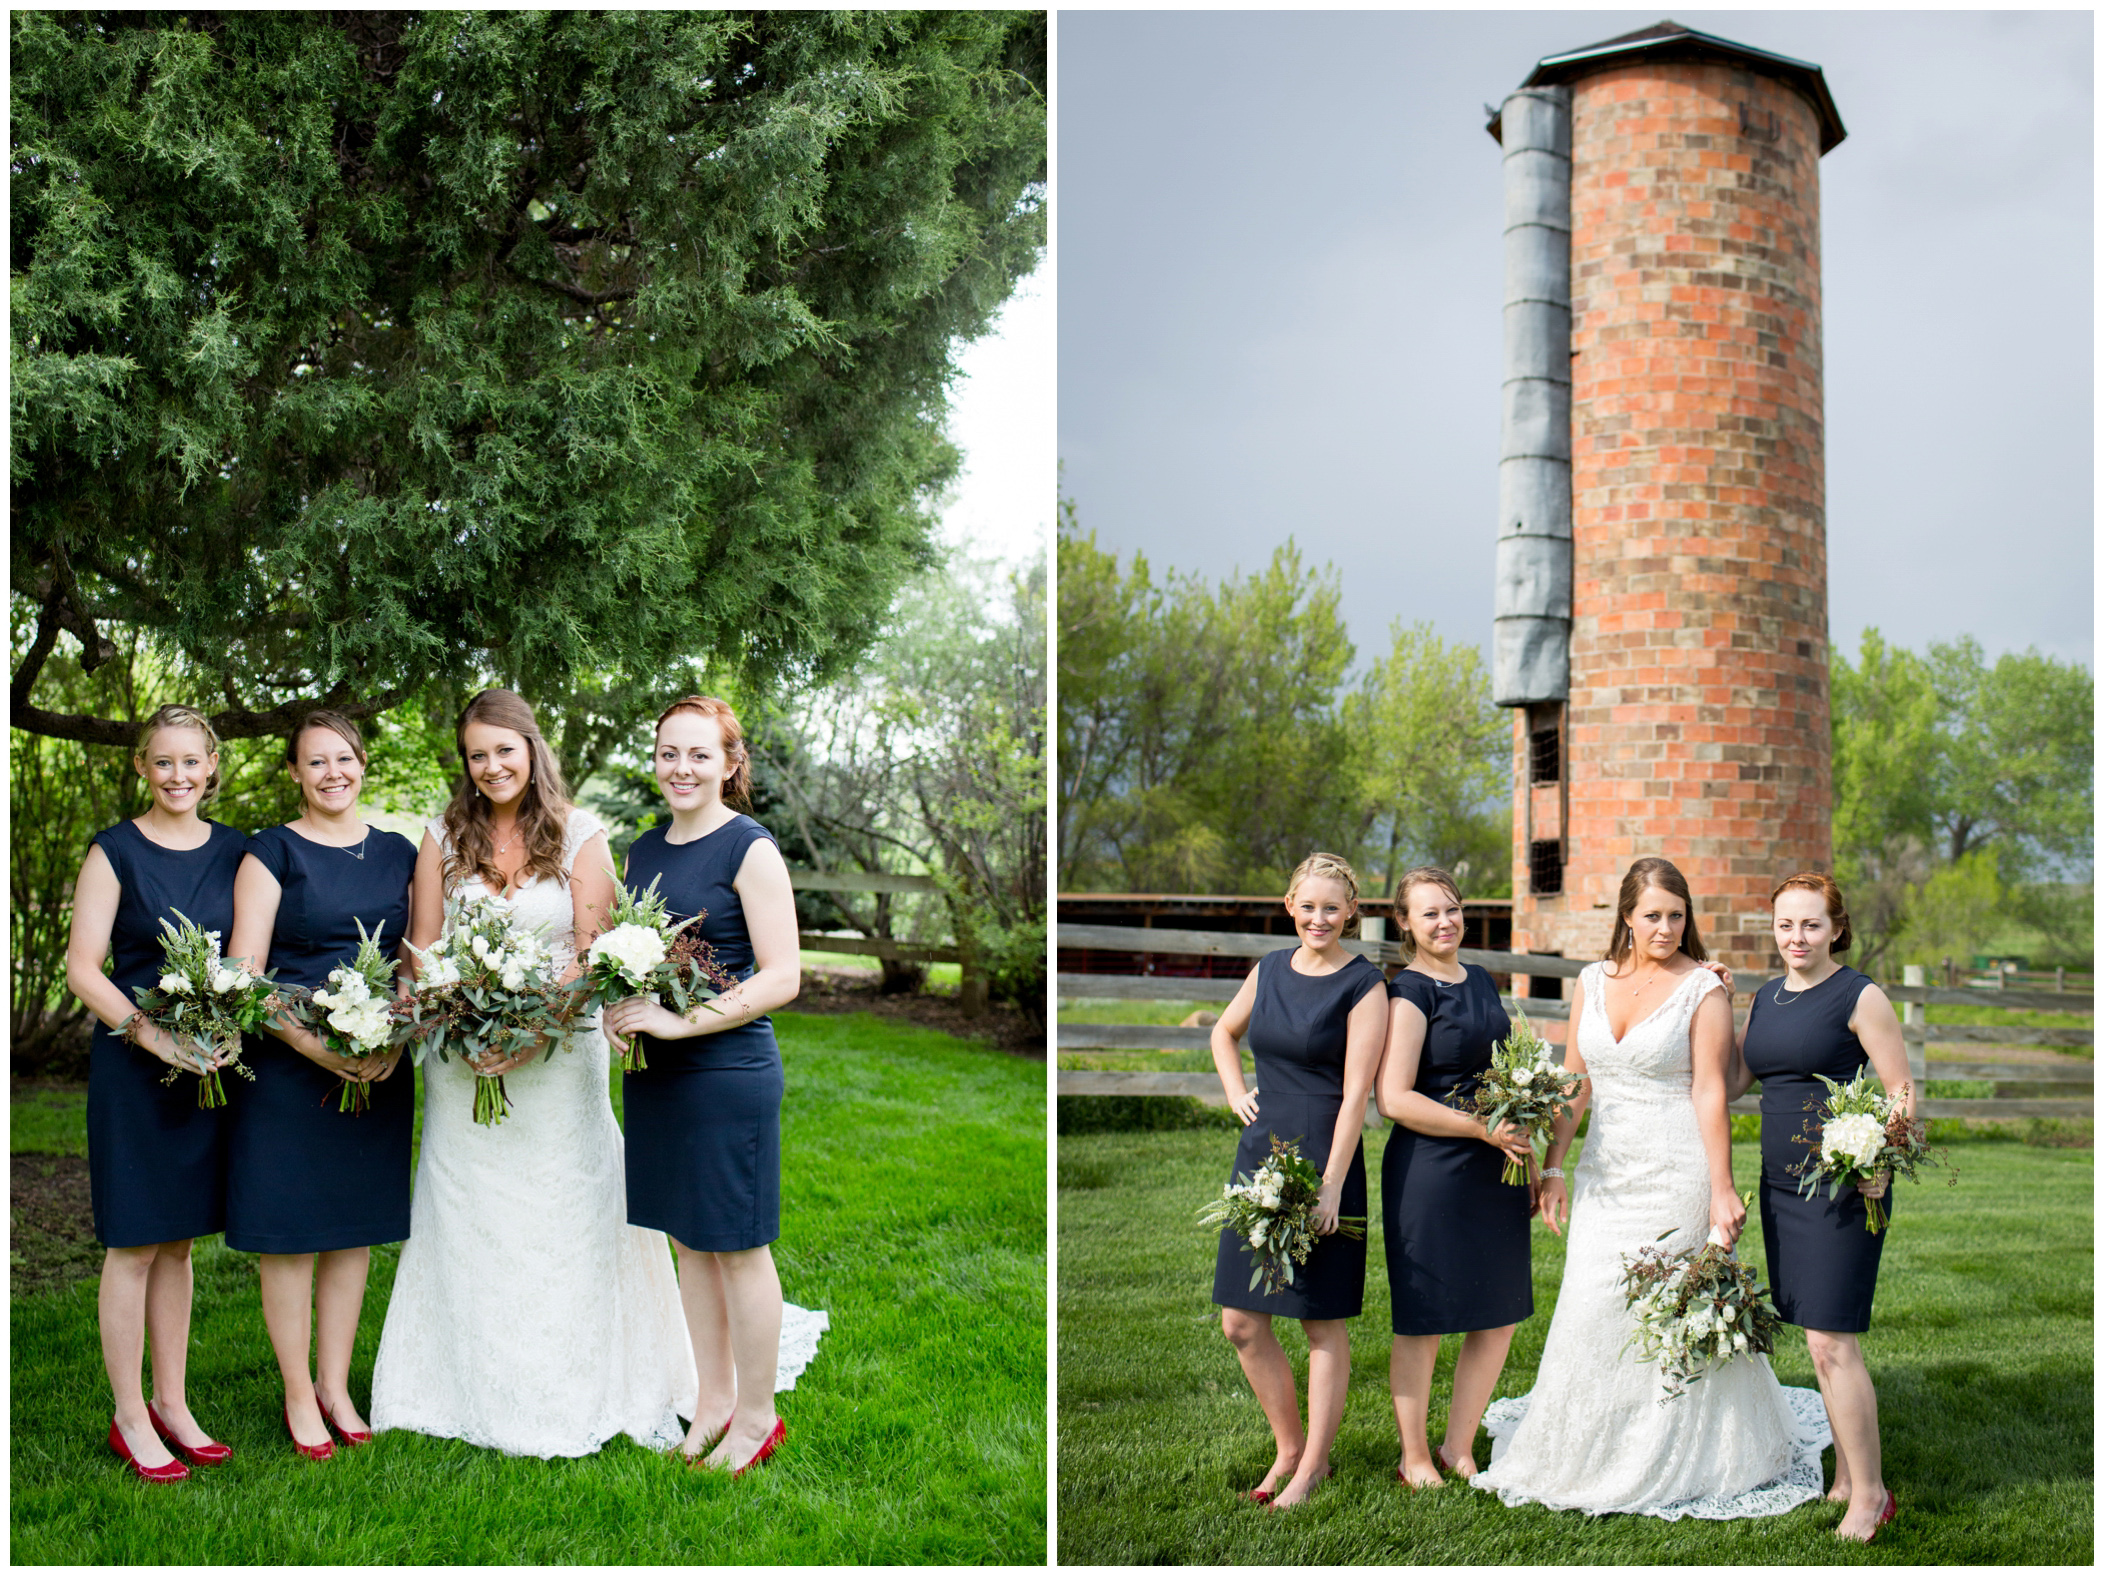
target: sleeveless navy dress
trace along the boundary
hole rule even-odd
[[[1533,1313],[1529,1188],[1503,1183],[1504,1154],[1480,1139],[1424,1134],[1395,1122],[1383,1155],[1382,1217],[1394,1334],[1412,1337],[1492,1329],[1515,1324]],[[1406,968],[1387,985],[1390,998],[1411,1001],[1428,1023],[1413,1089],[1441,1104],[1457,1091],[1470,1092],[1512,1026],[1489,973],[1467,964],[1464,980],[1450,984]]]
[[[97,1022],[92,1030],[87,1114],[91,1203],[96,1235],[106,1248],[138,1248],[222,1232],[226,1217],[226,1108],[199,1109],[194,1076],[183,1072],[165,1086],[168,1065]],[[164,970],[162,918],[179,926],[178,912],[225,941],[231,936],[234,881],[246,840],[241,832],[211,821],[208,842],[194,850],[175,850],[158,845],[127,819],[95,835],[122,887],[111,936],[112,982],[129,997],[154,985]]]
[[[1809,1197],[1798,1196],[1798,1169],[1814,1156],[1821,1129],[1818,1113],[1828,1095],[1817,1074],[1845,1084],[1870,1060],[1847,1024],[1864,989],[1874,982],[1844,965],[1814,987],[1796,994],[1781,980],[1765,981],[1755,992],[1744,1038],[1745,1064],[1761,1084],[1762,1150],[1760,1209],[1772,1298],[1783,1320],[1800,1327],[1846,1334],[1867,1331],[1885,1234],[1866,1230],[1866,1203],[1853,1187],[1828,1200],[1824,1183]],[[1888,1189],[1885,1204],[1890,1209],[1896,1189]]]
[[[339,1109],[343,1081],[273,1037],[253,1033],[245,1038],[244,1059],[256,1074],[254,1083],[229,1084],[230,1141],[226,1245],[239,1251],[278,1254],[332,1251],[405,1240],[410,1232],[411,1145],[416,1080],[404,1063],[386,1080],[369,1083],[370,1107],[362,1113]],[[280,895],[268,963],[280,983],[318,988],[332,969],[356,957],[359,920],[391,956],[406,933],[416,849],[405,837],[371,828],[362,860],[278,826],[254,834],[246,849],[279,881]]]
[[[693,1251],[732,1252],[768,1245],[779,1237],[783,1062],[770,1019],[764,1015],[734,1029],[669,1042],[639,1035],[647,1067],[623,1075],[628,1222],[662,1232]],[[740,980],[751,977],[757,966],[734,881],[750,846],[773,835],[749,816],[737,815],[714,831],[687,844],[670,844],[663,826],[644,831],[630,847],[625,885],[640,893],[655,879],[674,919],[706,914],[699,928],[723,967]]]
[[[1259,960],[1257,992],[1246,1040],[1254,1055],[1259,1112],[1256,1121],[1242,1128],[1232,1174],[1254,1175],[1270,1156],[1272,1135],[1299,1142],[1300,1153],[1319,1170],[1326,1170],[1342,1102],[1348,1017],[1355,1005],[1384,984],[1378,969],[1359,955],[1327,975],[1303,975],[1290,967],[1296,947],[1267,954]],[[1337,1232],[1319,1239],[1305,1264],[1296,1267],[1296,1281],[1274,1293],[1248,1287],[1254,1260],[1242,1238],[1222,1228],[1212,1300],[1217,1305],[1307,1320],[1355,1318],[1362,1310],[1367,1244]],[[1365,1216],[1368,1207],[1362,1142],[1355,1151],[1340,1200],[1340,1216]]]

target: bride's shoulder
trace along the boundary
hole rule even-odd
[[[603,822],[589,810],[573,805],[568,810],[564,829],[563,852],[566,866],[591,838],[607,830]]]

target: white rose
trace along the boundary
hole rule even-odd
[[[1732,1339],[1735,1350],[1745,1350],[1748,1346],[1748,1339],[1743,1331],[1733,1332]]]
[[[1734,1322],[1738,1311],[1736,1305],[1727,1304],[1723,1307],[1721,1316],[1723,1321],[1728,1324]]]
[[[1516,1070],[1512,1075],[1512,1079],[1515,1085],[1522,1088],[1530,1086],[1534,1080],[1533,1070],[1523,1067]]]
[[[491,950],[490,945],[486,937],[478,934],[471,939],[470,948],[472,954],[478,958],[486,958]]]
[[[230,968],[214,969],[211,979],[212,990],[220,994],[231,994],[240,990],[248,977],[241,970]]]
[[[615,927],[593,942],[589,955],[593,960],[610,959],[630,978],[639,979],[664,962],[667,953],[662,936],[652,927],[630,923]]]
[[[188,995],[191,991],[191,983],[185,976],[175,973],[166,973],[159,979],[159,988],[165,993]]]
[[[1252,1247],[1261,1247],[1265,1244],[1268,1232],[1269,1222],[1264,1220],[1259,1220],[1253,1228],[1249,1239]]]
[[[1874,1117],[1867,1114],[1854,1113],[1833,1118],[1826,1123],[1822,1136],[1822,1157],[1828,1160],[1845,1159],[1858,1168],[1869,1166],[1884,1145],[1884,1126]]]
[[[525,977],[524,971],[516,966],[503,971],[500,977],[503,987],[510,991],[518,991],[523,988]]]

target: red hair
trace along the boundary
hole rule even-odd
[[[728,703],[716,697],[689,696],[673,702],[657,718],[653,734],[660,732],[667,719],[681,713],[692,713],[718,721],[723,748],[730,767],[724,779],[722,793],[726,802],[735,799],[750,803],[751,777],[750,760],[738,718]]]
[[[1843,896],[1840,889],[1830,876],[1820,872],[1800,872],[1787,877],[1771,891],[1771,907],[1784,891],[1796,889],[1816,892],[1824,901],[1827,915],[1835,928],[1835,938],[1830,946],[1830,953],[1837,955],[1847,950],[1852,944],[1852,934]]]

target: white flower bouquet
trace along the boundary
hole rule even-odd
[[[1888,1095],[1880,1091],[1866,1063],[1846,1086],[1819,1075],[1830,1094],[1820,1113],[1820,1131],[1813,1137],[1809,1127],[1793,1141],[1813,1146],[1815,1151],[1798,1169],[1800,1196],[1810,1197],[1824,1181],[1829,1198],[1883,1172],[1915,1180],[1919,1168],[1950,1163],[1927,1143],[1923,1126],[1906,1115],[1907,1084]],[[1876,1235],[1890,1218],[1881,1198],[1866,1197],[1866,1229]],[[1950,1185],[1956,1186],[1956,1167],[1951,1167]]]
[[[639,895],[618,884],[608,927],[588,948],[586,970],[578,986],[587,1002],[600,1007],[637,996],[648,996],[682,1015],[736,985],[735,979],[717,963],[712,947],[698,933],[704,913],[673,925],[654,877],[649,888]],[[647,1066],[639,1039],[631,1036],[619,1061],[624,1071],[641,1071]]]
[[[1519,1013],[1504,1043],[1493,1048],[1491,1064],[1473,1085],[1454,1091],[1445,1102],[1478,1117],[1488,1133],[1509,1121],[1525,1129],[1531,1144],[1546,1137],[1557,1117],[1568,1114],[1585,1077],[1564,1068],[1552,1058],[1552,1048],[1535,1034],[1523,1013]],[[1500,1177],[1506,1184],[1521,1185],[1528,1181],[1528,1165],[1508,1155]]]
[[[222,959],[220,932],[203,930],[178,911],[172,911],[182,923],[179,928],[162,918],[164,969],[156,985],[133,993],[138,1015],[125,1026],[125,1037],[139,1044],[138,1025],[142,1020],[174,1036],[197,1065],[200,1078],[198,1103],[201,1108],[224,1106],[226,1098],[220,1075],[220,1064],[253,1081],[255,1074],[241,1062],[242,1033],[259,1028],[276,1012],[272,975],[252,972],[241,962]],[[172,1083],[180,1070],[172,1066],[163,1083]]]
[[[1713,1231],[1703,1248],[1670,1254],[1656,1245],[1623,1257],[1622,1291],[1635,1322],[1623,1349],[1636,1345],[1640,1360],[1659,1363],[1665,1387],[1660,1405],[1681,1395],[1715,1365],[1772,1352],[1783,1322],[1754,1274]]]
[[[1222,1197],[1200,1210],[1200,1224],[1208,1229],[1228,1228],[1241,1237],[1256,1261],[1248,1284],[1251,1291],[1261,1282],[1268,1296],[1295,1282],[1295,1266],[1305,1263],[1319,1238],[1312,1224],[1322,1182],[1321,1173],[1301,1154],[1298,1142],[1271,1136],[1271,1156],[1252,1177],[1242,1173],[1225,1186]],[[1365,1236],[1366,1218],[1339,1216],[1337,1233],[1356,1239]]]
[[[397,1021],[393,988],[397,962],[379,949],[379,928],[370,937],[356,919],[361,944],[351,963],[333,968],[320,988],[286,987],[289,1016],[316,1033],[327,1049],[343,1057],[372,1057],[386,1054],[394,1046]],[[361,1113],[370,1107],[370,1087],[364,1082],[344,1082],[338,1109]]]
[[[497,1125],[510,1108],[501,1073],[484,1071],[487,1063],[529,1053],[552,1040],[568,1045],[569,1023],[578,1002],[570,988],[558,986],[556,958],[536,932],[518,922],[513,909],[495,898],[460,895],[447,901],[443,936],[429,949],[415,949],[420,966],[413,994],[398,1020],[393,1043],[410,1045],[416,1066],[431,1052],[443,1059],[454,1051],[477,1076],[474,1118],[483,1125]]]

